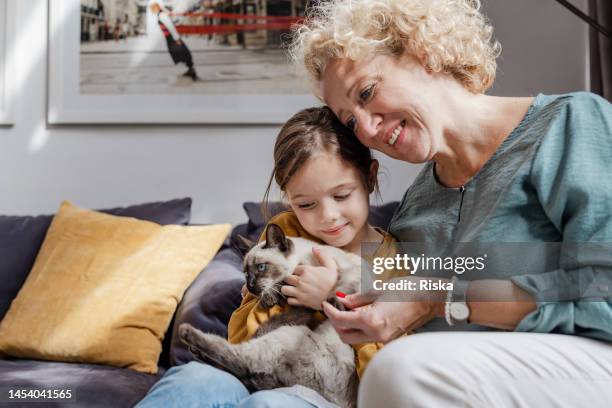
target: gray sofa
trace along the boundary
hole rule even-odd
[[[12,359],[0,359],[0,391],[12,388],[61,389],[71,388],[77,401],[47,401],[43,404],[11,402],[9,406],[82,407],[132,407],[145,396],[147,392],[169,367],[186,363],[192,360],[191,354],[177,338],[177,327],[184,322],[188,322],[204,331],[227,336],[227,323],[231,314],[240,303],[240,290],[244,281],[241,264],[241,257],[233,244],[238,234],[257,240],[265,224],[257,203],[245,203],[244,208],[249,219],[248,223],[236,226],[215,257],[190,285],[176,311],[163,342],[163,349],[159,362],[159,372],[154,376],[127,369],[98,365]],[[0,290],[0,321],[27,276],[53,216],[25,217],[0,216],[0,278],[3,283]],[[145,219],[163,224],[189,224],[190,198],[103,211],[113,214]],[[370,221],[375,225],[386,227],[397,203],[392,203],[379,207],[373,207]],[[274,205],[273,212],[282,211],[282,206]]]

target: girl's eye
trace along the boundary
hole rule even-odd
[[[348,128],[352,131],[354,132],[355,131],[356,119],[353,117],[352,117],[347,121],[346,126]]]
[[[259,272],[265,272],[267,270],[267,266],[269,266],[265,263],[258,263],[260,264],[256,264],[256,267]]]
[[[374,85],[371,85],[369,86],[360,92],[362,93],[359,94],[359,98],[361,102],[365,102],[369,100],[373,93],[374,87]]]
[[[312,203],[307,203],[303,204],[298,204],[297,207],[301,209],[309,209],[313,207],[315,205]]]
[[[347,199],[350,195],[350,193],[346,193],[348,194],[339,195],[335,195],[334,198],[335,199],[338,201],[342,201]]]

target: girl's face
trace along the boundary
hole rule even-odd
[[[444,75],[428,73],[417,60],[407,55],[399,57],[380,55],[363,61],[355,61],[347,59],[337,59],[330,61],[323,74],[321,85],[322,94],[325,101],[342,123],[352,129],[363,144],[394,158],[414,163],[421,163],[431,160],[436,152],[442,132],[439,116],[439,107],[443,101],[448,79]]]
[[[320,153],[308,159],[289,181],[285,190],[291,206],[303,228],[309,233],[329,245],[341,248],[353,248],[365,239],[368,231],[367,222],[369,207],[369,193],[357,169],[341,160],[336,154]],[[373,164],[373,171],[377,170]]]

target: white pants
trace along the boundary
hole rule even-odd
[[[411,335],[397,340],[384,347],[368,365],[360,385],[358,408],[433,407],[533,407],[537,408],[556,407],[612,407],[612,344],[582,337],[551,334],[490,332],[437,332]]]

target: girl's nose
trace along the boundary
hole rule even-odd
[[[339,218],[339,211],[337,207],[337,206],[332,203],[326,203],[328,204],[323,204],[322,215],[323,221],[326,223],[332,222]]]

